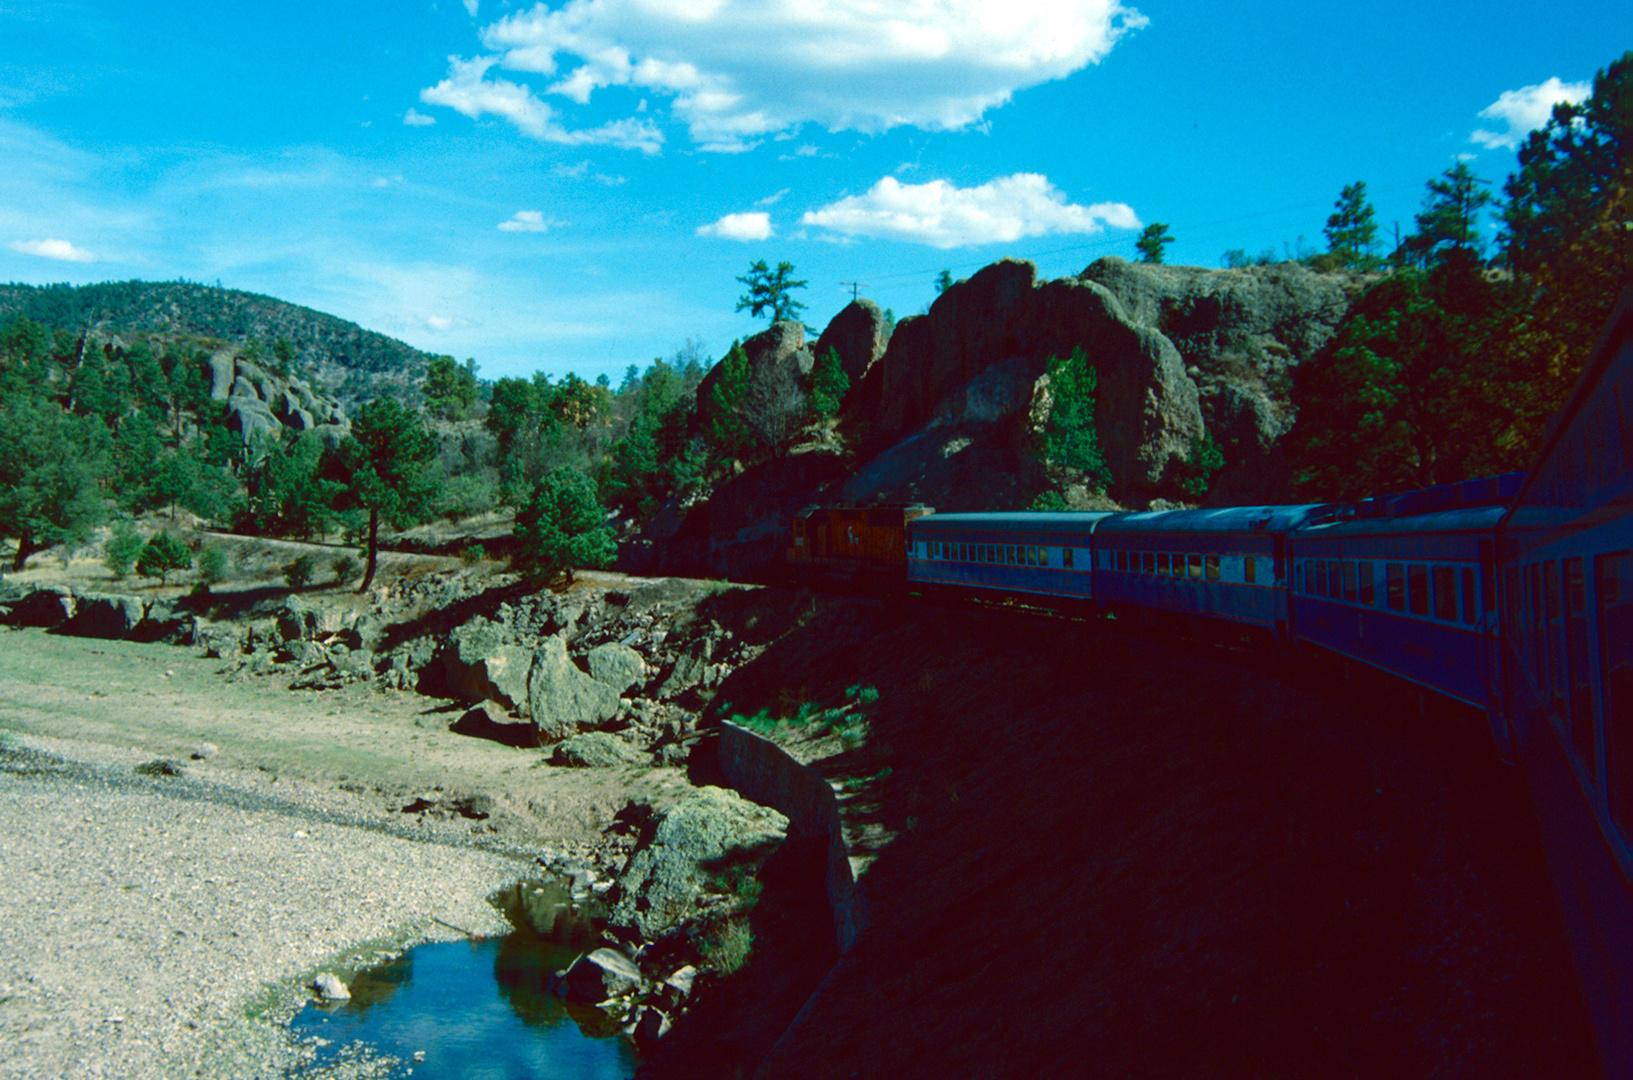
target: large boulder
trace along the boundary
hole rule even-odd
[[[206,370],[211,382],[211,400],[226,401],[230,395],[235,376],[235,364],[231,353],[223,351],[211,355],[206,362]]]
[[[595,1004],[641,989],[644,985],[644,979],[638,966],[622,953],[614,949],[603,947],[581,956],[568,970],[565,977],[565,991],[569,1000],[587,1004]]]
[[[32,590],[10,605],[9,622],[17,626],[42,627],[54,627],[74,617],[77,607],[77,602],[72,590],[65,586],[42,586]]]
[[[885,351],[885,320],[881,309],[872,300],[856,299],[837,314],[823,331],[812,350],[813,357],[819,359],[831,349],[836,352],[852,389],[858,387],[869,370]]]
[[[533,650],[506,638],[500,626],[479,616],[451,631],[437,656],[446,692],[467,704],[493,700],[513,712],[526,713],[530,709],[529,675],[533,662]]]
[[[236,392],[228,398],[226,424],[228,430],[240,434],[247,445],[253,445],[258,437],[277,439],[281,433],[282,426],[265,402],[253,396]]]
[[[527,679],[527,704],[541,743],[555,742],[613,718],[620,708],[619,694],[610,687],[598,682],[577,667],[568,655],[564,636],[553,636],[545,639],[533,655]]]
[[[146,617],[146,606],[140,598],[127,595],[96,593],[83,593],[78,596],[76,613],[63,627],[63,631],[77,636],[111,639],[131,638]]]
[[[612,688],[621,695],[644,681],[646,674],[645,662],[640,653],[628,646],[610,642],[593,648],[586,657],[589,673],[596,681]]]
[[[637,748],[618,736],[605,731],[590,731],[571,736],[557,744],[552,755],[552,764],[569,767],[609,768],[626,765],[649,763],[649,758]]]
[[[618,883],[618,899],[608,919],[612,925],[631,929],[649,941],[664,936],[689,918],[712,893],[718,876],[729,866],[746,866],[756,870],[787,835],[788,819],[781,813],[749,801],[731,791],[715,786],[697,789],[656,816],[650,833],[637,847]]]

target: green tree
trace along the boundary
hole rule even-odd
[[[516,564],[530,577],[549,582],[562,573],[571,582],[575,568],[600,567],[609,564],[617,553],[612,531],[605,526],[605,514],[596,499],[595,486],[580,470],[562,465],[545,476],[524,509],[517,516],[514,529],[517,546]]]
[[[1524,300],[1501,335],[1502,358],[1513,379],[1517,407],[1516,443],[1538,449],[1545,425],[1557,413],[1633,272],[1633,153],[1633,52],[1627,52],[1595,76],[1591,97],[1578,105],[1558,104],[1547,126],[1531,134],[1519,152],[1519,168],[1504,185],[1502,256],[1524,290]]]
[[[1177,476],[1180,489],[1191,500],[1200,500],[1206,497],[1213,477],[1225,464],[1224,454],[1210,434],[1191,437],[1187,459],[1178,469]]]
[[[441,478],[434,467],[438,448],[417,414],[408,411],[394,399],[382,396],[363,406],[353,424],[351,433],[332,457],[347,485],[341,497],[342,508],[357,508],[367,511],[367,565],[358,593],[367,591],[377,570],[379,526],[383,520],[396,529],[427,519],[433,512]]]
[[[793,290],[807,288],[808,281],[793,279],[794,266],[786,261],[779,262],[775,270],[770,269],[765,260],[758,260],[751,264],[748,273],[735,279],[747,287],[748,292],[740,297],[735,310],[740,311],[747,309],[753,317],[768,316],[770,321],[797,320],[807,306],[791,297]]]
[[[934,283],[936,293],[938,296],[953,284],[954,279],[949,269],[943,269],[938,274]]]
[[[1466,162],[1459,162],[1436,179],[1428,182],[1422,210],[1414,217],[1417,231],[1402,242],[1405,258],[1419,266],[1428,266],[1456,251],[1464,258],[1477,258],[1484,247],[1479,235],[1479,218],[1481,211],[1493,201],[1488,181],[1476,177]]]
[[[1078,347],[1068,358],[1050,357],[1046,366],[1049,383],[1050,406],[1039,436],[1041,455],[1048,464],[1080,473],[1090,490],[1104,491],[1113,481],[1101,451],[1095,425],[1095,402],[1097,386],[1097,371],[1088,361],[1084,348]]]
[[[809,398],[811,413],[820,421],[830,420],[838,415],[844,399],[850,388],[850,382],[836,350],[832,347],[816,360],[812,375],[812,387]]]
[[[152,537],[143,548],[136,562],[137,572],[143,576],[160,578],[161,585],[165,584],[169,572],[191,569],[193,556],[185,543],[166,531],[162,531]]]
[[[30,555],[46,547],[82,543],[105,517],[100,483],[106,467],[109,437],[105,426],[97,417],[79,417],[62,411],[53,403],[21,396],[0,402],[0,536],[16,541],[13,569],[21,571]]]
[[[1477,262],[1449,257],[1430,271],[1403,270],[1371,286],[1349,311],[1328,348],[1295,370],[1292,397],[1298,417],[1283,446],[1294,466],[1295,484],[1318,499],[1347,499],[1493,473],[1524,464],[1511,436],[1514,414],[1513,390],[1500,367],[1490,362],[1503,315],[1504,296],[1501,285],[1486,280]]]
[[[1164,250],[1174,240],[1167,223],[1153,223],[1146,226],[1136,241],[1136,247],[1139,253],[1141,262],[1152,264],[1160,264],[1164,262]]]
[[[246,510],[250,527],[264,534],[309,538],[321,535],[334,525],[336,502],[347,486],[343,479],[329,474],[334,470],[327,468],[325,443],[320,435],[311,431],[287,436],[280,442],[269,442],[264,447],[248,478],[249,497]]]
[[[1330,251],[1346,269],[1372,270],[1379,262],[1374,252],[1377,234],[1375,211],[1366,194],[1366,184],[1362,181],[1358,181],[1343,188],[1324,229]]]
[[[703,396],[700,406],[703,433],[708,442],[725,458],[737,458],[746,455],[750,448],[751,432],[743,414],[749,391],[751,370],[746,352],[739,343],[734,343],[714,373],[714,379]]]
[[[121,519],[113,525],[110,537],[105,546],[104,563],[116,579],[122,580],[131,572],[143,550],[145,543],[129,519]]]
[[[466,419],[480,399],[475,360],[469,358],[462,367],[450,356],[434,356],[429,362],[427,375],[421,388],[427,411],[433,417],[446,420]]]

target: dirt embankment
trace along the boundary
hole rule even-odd
[[[844,799],[852,831],[884,842],[860,883],[872,921],[780,1044],[761,1017],[779,975],[753,967],[714,1022],[743,1021],[743,1038],[721,1044],[697,1021],[664,1052],[667,1075],[781,1078],[1126,1076],[1131,1077],[1522,1077],[1595,1075],[1592,1038],[1569,961],[1521,777],[1493,758],[1478,717],[1446,709],[1419,714],[1411,696],[1293,664],[1264,645],[1228,649],[1121,631],[1116,625],[897,603],[848,603],[816,612],[720,689],[744,711],[839,703],[858,681],[878,690],[866,743],[817,760],[832,777],[877,777]]]

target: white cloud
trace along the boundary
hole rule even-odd
[[[97,261],[97,257],[90,252],[73,246],[70,242],[59,239],[42,239],[29,241],[15,241],[9,245],[11,249],[22,253],[60,261],[87,263]]]
[[[546,220],[541,211],[523,210],[515,213],[512,218],[499,224],[498,229],[502,231],[540,233],[547,231],[552,227],[563,225],[565,222]]]
[[[488,66],[550,77],[545,91],[581,105],[610,86],[668,96],[673,114],[705,150],[735,151],[811,122],[831,129],[875,133],[903,125],[943,131],[968,127],[1021,90],[1064,77],[1101,60],[1123,35],[1146,24],[1145,17],[1115,0],[917,0],[908,4],[862,0],[569,0],[553,10],[541,3],[486,26],[482,42],[493,55],[469,61],[451,57],[450,78],[422,93],[423,101],[451,106],[473,117],[491,111],[540,139],[553,128],[549,112],[531,90],[503,80],[480,81]]]
[[[403,117],[403,123],[408,126],[430,126],[436,123],[435,117],[420,113],[414,107],[409,107]]]
[[[1133,229],[1141,225],[1135,212],[1124,203],[1073,204],[1041,174],[1019,173],[964,190],[940,179],[923,184],[904,184],[887,175],[863,195],[847,197],[803,215],[802,224],[828,229],[843,236],[896,239],[944,249],[1014,240],[1048,234],[1097,234],[1109,227]]]
[[[770,206],[774,205],[782,199],[792,189],[784,188],[773,194],[755,201],[754,206]]]
[[[450,77],[421,91],[420,98],[424,103],[449,107],[473,119],[489,114],[501,117],[536,139],[568,145],[608,145],[655,154],[662,146],[663,136],[650,121],[628,118],[607,123],[597,128],[570,131],[558,121],[552,108],[533,94],[528,87],[503,79],[487,80],[485,74],[498,58],[481,57],[468,61],[458,57],[450,57]]]
[[[469,16],[473,18],[477,17],[479,6],[479,0],[463,0],[464,6]]]
[[[557,165],[551,168],[551,175],[566,179],[582,179],[588,177],[606,186],[618,186],[628,182],[626,177],[598,172],[590,175],[590,163],[587,159],[574,165]]]
[[[729,214],[710,224],[699,227],[696,231],[696,235],[743,241],[760,241],[770,238],[773,234],[768,212],[748,212]]]
[[[1565,83],[1554,76],[1543,83],[1503,92],[1496,101],[1478,114],[1483,119],[1505,122],[1508,130],[1495,132],[1479,128],[1471,134],[1470,140],[1492,149],[1516,149],[1530,132],[1542,128],[1550,118],[1554,104],[1564,102],[1579,103],[1591,96],[1592,88],[1588,82]]]

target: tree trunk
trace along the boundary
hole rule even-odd
[[[365,575],[357,591],[360,594],[367,592],[374,578],[377,566],[378,548],[377,544],[379,520],[379,510],[371,508],[370,512],[367,548],[367,562]]]
[[[32,537],[24,536],[18,538],[16,551],[12,566],[13,573],[20,572],[26,570],[26,561],[34,553],[40,549],[38,545],[32,542]]]

